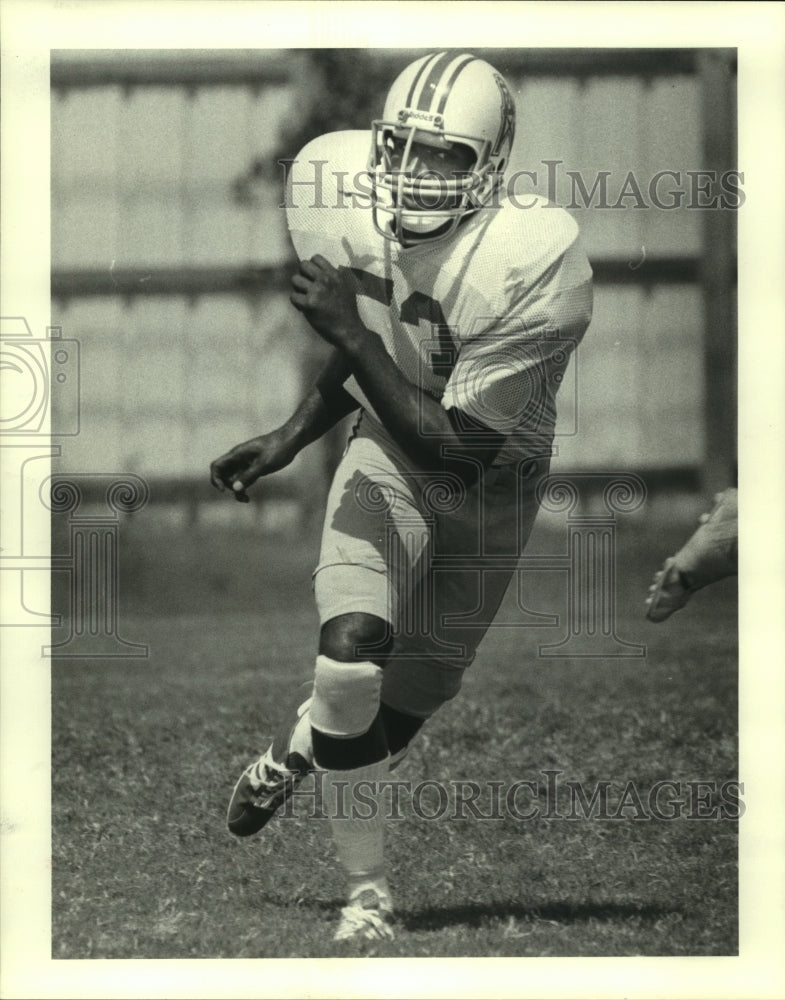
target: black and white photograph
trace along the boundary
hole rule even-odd
[[[4,8],[2,380],[3,984],[3,997],[340,996],[781,997],[785,981],[777,940],[782,929],[782,571],[782,285],[782,5],[757,5],[743,31],[737,4],[465,4],[261,3],[68,4],[11,2]]]

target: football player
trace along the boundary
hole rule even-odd
[[[651,622],[660,623],[685,606],[693,594],[712,583],[738,573],[738,493],[736,488],[729,488],[715,496],[713,509],[699,517],[700,526],[676,554],[666,559],[662,569],[656,572],[646,600],[647,617]]]
[[[419,59],[404,70],[391,87],[382,114],[369,131],[338,132],[317,138],[297,155],[287,181],[287,220],[300,265],[292,280],[291,302],[333,350],[321,377],[290,419],[280,428],[236,447],[211,465],[212,483],[247,502],[247,489],[256,479],[280,469],[349,412],[359,412],[329,493],[314,589],[321,625],[312,692],[283,737],[244,771],[234,790],[228,812],[229,830],[241,837],[260,831],[303,775],[315,767],[324,772],[324,793],[337,852],[348,877],[348,900],[335,933],[336,941],[392,937],[393,902],[386,871],[379,786],[425,722],[455,694],[502,600],[537,515],[536,485],[548,469],[556,417],[555,398],[571,353],[589,325],[592,305],[591,271],[573,220],[563,210],[537,197],[510,198],[505,185],[515,130],[515,107],[507,82],[491,65],[469,53],[440,52]],[[337,809],[339,791],[350,804],[362,782],[362,817]],[[370,790],[379,808],[367,809]]]

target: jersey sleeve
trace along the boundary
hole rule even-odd
[[[570,357],[590,322],[592,310],[591,268],[585,255],[576,243],[571,243],[533,282],[522,279],[520,273],[512,270],[507,280],[507,301],[502,316],[492,318],[460,346],[456,363],[444,391],[442,405],[447,409],[457,408],[490,428],[507,436],[520,432],[542,433],[555,425],[555,395]]]

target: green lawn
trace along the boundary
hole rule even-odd
[[[265,746],[296,683],[311,673],[317,632],[308,579],[317,544],[311,534],[242,535],[228,529],[168,532],[151,516],[122,528],[121,633],[151,647],[148,660],[62,661],[53,663],[53,958],[227,958],[347,955],[330,942],[343,891],[325,820],[310,819],[305,799],[255,838],[238,843],[223,827],[227,800],[240,769]],[[652,626],[643,620],[642,603],[651,572],[689,528],[683,523],[651,530],[639,519],[619,531],[619,636],[648,646],[644,659],[575,660],[538,657],[538,644],[559,639],[559,628],[492,630],[458,698],[429,724],[397,775],[415,786],[422,781],[540,781],[545,771],[561,771],[556,808],[569,814],[567,779],[589,790],[608,780],[611,815],[629,781],[643,796],[658,781],[722,783],[737,778],[737,681],[735,580],[704,592],[666,625]],[[389,825],[388,852],[398,915],[397,938],[377,951],[388,956],[533,956],[730,955],[737,953],[737,824],[730,819],[635,819],[632,806],[618,818],[545,819],[542,795],[539,818],[449,819],[425,820],[401,796],[404,818]],[[565,614],[564,577],[556,572],[527,574],[531,608]],[[540,529],[533,550],[560,551],[564,535]]]

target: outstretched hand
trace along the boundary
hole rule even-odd
[[[258,478],[276,472],[290,463],[295,454],[278,433],[274,432],[250,440],[235,447],[211,463],[210,470],[210,477],[212,485],[221,491],[232,490],[236,500],[247,504],[250,499],[246,491]]]
[[[320,255],[316,255],[310,259],[300,262],[299,271],[291,280],[293,291],[290,297],[291,303],[303,314],[314,329],[324,340],[339,348],[349,347],[368,332],[363,325],[358,312],[355,291],[348,276]]]

